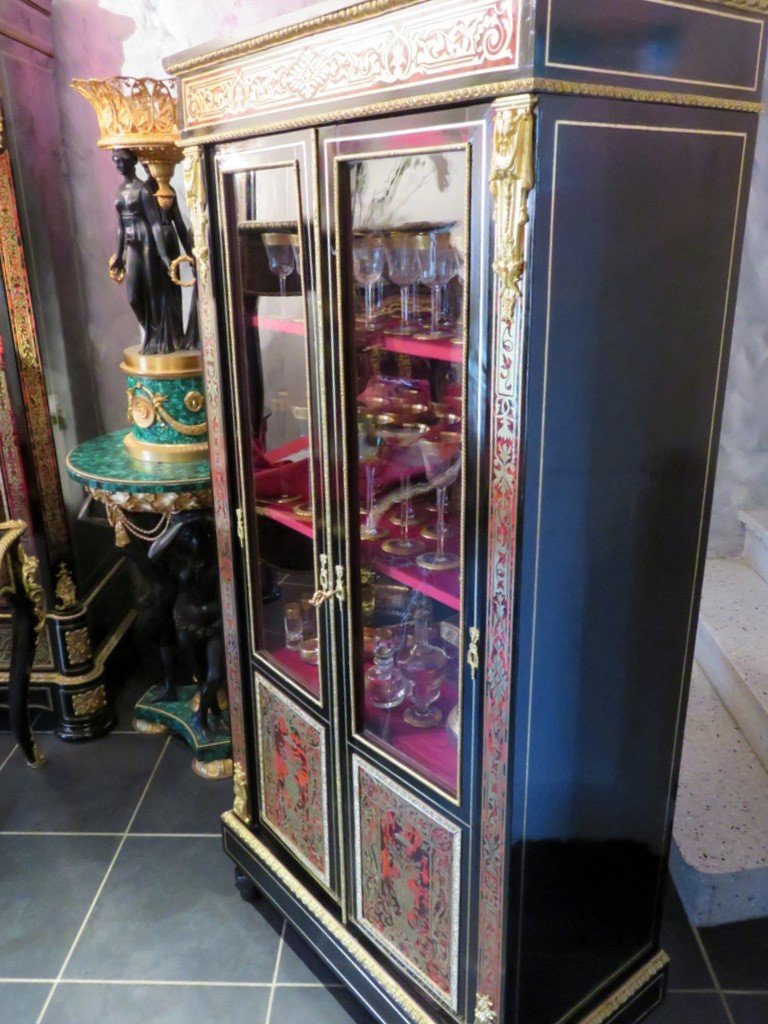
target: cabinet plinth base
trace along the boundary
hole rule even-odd
[[[432,1014],[412,997],[392,973],[387,972],[382,965],[328,907],[328,901],[320,898],[291,872],[271,849],[230,811],[221,816],[224,850],[235,863],[235,884],[244,899],[250,901],[263,894],[289,922],[381,1024],[437,1024],[443,1017],[438,1013]],[[573,1024],[638,1024],[662,1000],[666,985],[668,956],[660,951],[585,1016],[573,1015]]]

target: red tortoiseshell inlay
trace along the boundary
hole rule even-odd
[[[326,784],[325,729],[265,679],[257,675],[259,722],[260,797],[262,818],[300,861],[306,867],[327,886],[329,882],[328,821],[327,789]]]
[[[460,830],[359,758],[354,757],[356,864],[356,911],[359,922],[375,941],[429,990],[455,1008],[457,996],[460,865]]]

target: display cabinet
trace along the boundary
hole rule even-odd
[[[194,230],[235,759],[235,806],[223,818],[225,850],[383,1024],[636,1022],[662,999],[668,957],[659,947],[660,915],[761,78],[764,22],[761,3],[425,0],[312,10],[247,37],[179,55],[166,64],[180,78],[187,193]]]

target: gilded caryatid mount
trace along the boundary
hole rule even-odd
[[[175,83],[173,79],[138,78],[122,76],[117,76],[105,79],[73,79],[72,86],[94,107],[102,134],[97,145],[103,149],[126,149],[134,151],[142,162],[146,163],[158,184],[157,199],[162,208],[169,209],[175,200],[175,193],[169,182],[175,167],[182,159],[182,152],[180,148]]]
[[[128,418],[131,429],[123,441],[132,458],[146,462],[193,462],[207,457],[207,429],[196,314],[196,280],[181,281],[178,266],[185,261],[195,268],[192,236],[180,210],[170,178],[181,161],[175,83],[170,79],[114,77],[105,79],[74,80],[71,85],[90,102],[96,113],[101,133],[98,147],[111,150],[113,162],[123,180],[116,193],[117,247],[109,262],[109,276],[118,284],[125,282],[128,300],[140,327],[140,344],[127,347],[121,368],[128,374]],[[185,326],[181,287],[194,288]]]

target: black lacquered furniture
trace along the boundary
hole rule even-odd
[[[33,767],[41,766],[46,761],[33,739],[30,722],[28,701],[31,673],[38,637],[44,627],[46,611],[44,592],[39,578],[39,560],[25,551],[24,543],[27,527],[24,522],[17,520],[6,520],[0,523],[0,593],[11,609],[12,638],[8,688],[8,707],[11,729],[28,763]]]
[[[762,71],[765,4],[758,2],[427,0],[327,9],[167,61],[180,80],[188,199],[194,223],[235,761],[235,807],[223,817],[224,842],[244,889],[255,883],[383,1023],[627,1024],[641,1020],[663,997],[667,958],[659,946],[660,916]]]

